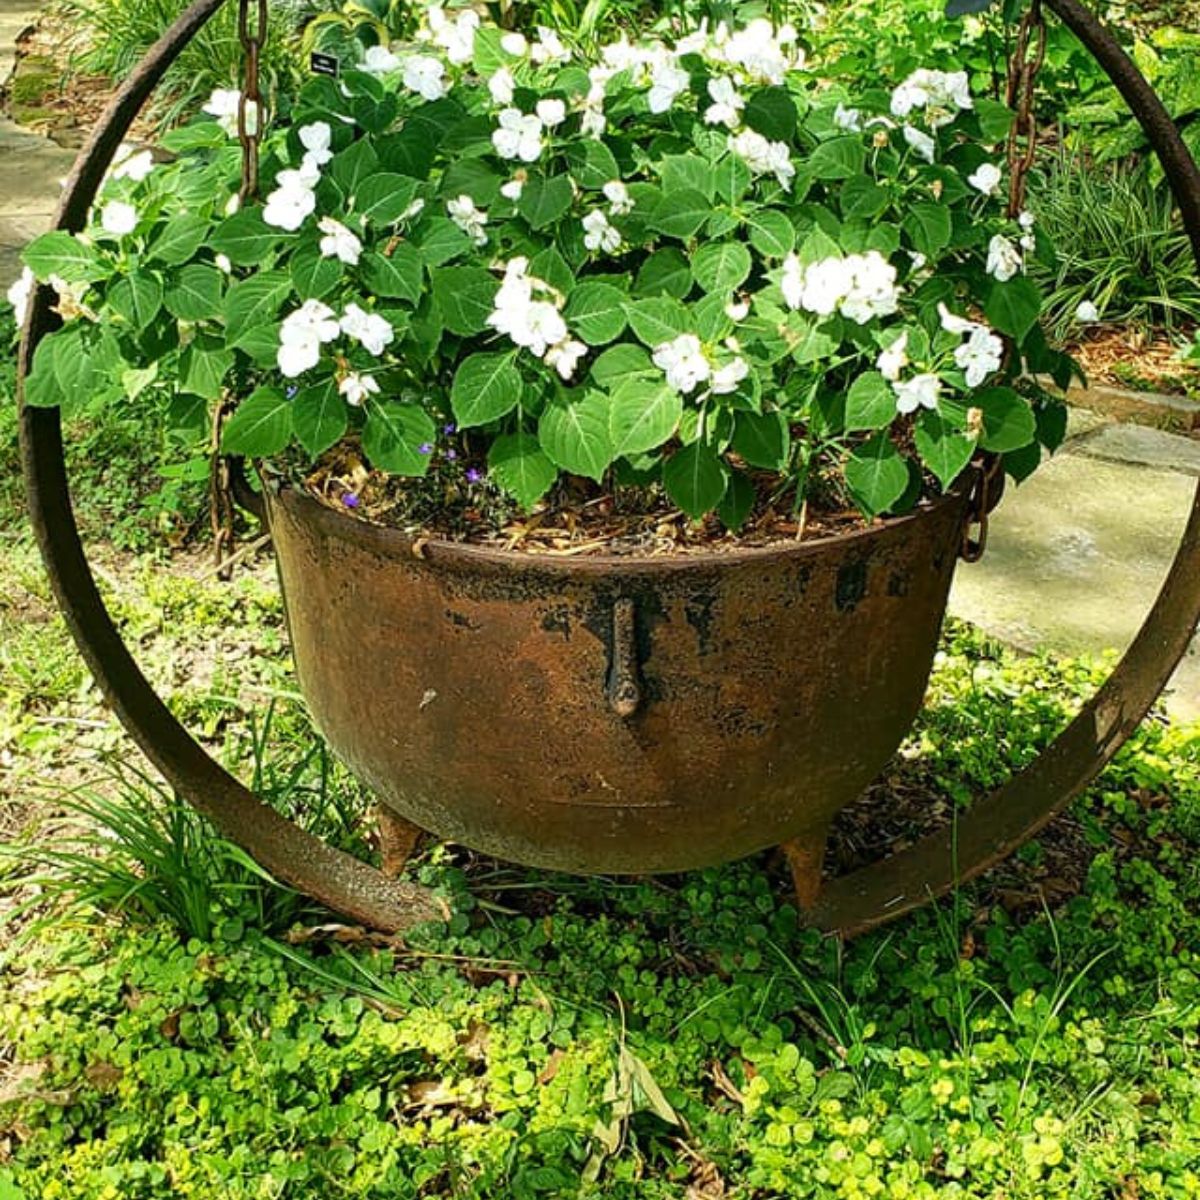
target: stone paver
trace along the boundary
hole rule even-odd
[[[1188,438],[1138,426],[1107,424],[1073,440],[1019,488],[1010,486],[990,525],[987,553],[981,563],[959,567],[951,600],[951,612],[1024,649],[1044,648],[1070,653],[1125,650],[1152,603],[1174,555],[1200,471],[1200,444]],[[1195,642],[1173,680],[1165,701],[1170,712],[1184,719],[1200,719],[1200,649]]]
[[[67,173],[75,156],[47,139],[0,117],[0,290],[4,290],[20,272],[19,254],[26,242],[48,227],[60,190],[60,181]],[[0,86],[6,83],[14,67],[16,38],[34,21],[37,9],[26,0],[0,0]]]

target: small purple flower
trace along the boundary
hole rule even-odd
[[[428,455],[432,454],[434,448],[432,443],[427,442],[421,444],[418,448],[418,452],[423,455]]]
[[[345,492],[342,497],[342,503],[348,508],[354,509],[358,507],[360,503],[359,496],[353,492]]]
[[[456,425],[452,422],[443,426],[443,433],[446,435],[452,435],[456,430]]]
[[[445,453],[446,460],[453,461],[457,458],[457,452],[453,449],[448,449]]]
[[[285,390],[286,399],[293,399],[298,393],[299,388],[295,385],[289,385]]]
[[[483,476],[481,471],[472,467],[467,470],[466,475],[466,480],[470,483],[476,483],[480,482]]]

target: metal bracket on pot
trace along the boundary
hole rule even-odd
[[[628,718],[633,716],[641,702],[642,690],[639,680],[636,639],[636,607],[633,599],[619,598],[613,605],[611,657],[606,685],[606,694],[610,708],[619,717]]]

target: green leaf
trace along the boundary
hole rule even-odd
[[[471,250],[473,244],[464,232],[450,218],[440,217],[431,217],[424,221],[415,240],[423,260],[430,267],[439,266]]]
[[[232,284],[225,298],[224,309],[227,341],[232,345],[250,328],[273,322],[292,287],[291,279],[281,271],[267,271]]]
[[[379,161],[370,140],[363,138],[352,143],[349,147],[335,155],[331,165],[333,178],[338,184],[347,198],[355,198],[360,187],[379,174]]]
[[[401,174],[385,172],[362,180],[355,195],[355,210],[378,227],[394,224],[408,209],[415,198],[420,185],[417,180]]]
[[[182,268],[169,284],[164,293],[163,302],[167,310],[179,319],[193,322],[216,318],[222,315],[222,297],[224,278],[217,268],[203,264],[191,264]]]
[[[768,208],[757,210],[746,215],[745,222],[750,231],[749,235],[751,244],[766,258],[784,258],[795,246],[796,230],[786,216],[780,211]]]
[[[717,509],[719,517],[728,530],[735,532],[740,528],[754,507],[756,496],[754,486],[746,475],[739,471],[731,471],[727,491]]]
[[[278,388],[260,387],[239,404],[224,429],[222,437],[222,449],[225,453],[250,457],[262,457],[276,454],[284,449],[292,436],[292,404]]]
[[[652,349],[673,340],[680,334],[690,332],[690,321],[687,309],[677,300],[663,296],[637,300],[627,306],[629,324],[637,338]]]
[[[732,332],[734,323],[726,311],[729,302],[728,294],[715,292],[701,297],[691,308],[695,331],[702,341],[714,343],[722,340]]]
[[[780,411],[759,414],[740,410],[737,415],[732,447],[749,465],[772,471],[782,470],[789,458],[791,446],[788,422]]]
[[[863,173],[866,154],[864,145],[858,136],[843,136],[824,141],[817,146],[809,157],[806,164],[808,171],[813,178],[825,181],[848,179]]]
[[[439,190],[441,197],[454,198],[467,195],[478,208],[488,208],[497,200],[504,178],[478,158],[460,158],[449,165],[444,173]]]
[[[786,87],[774,86],[760,89],[751,95],[747,101],[743,113],[743,119],[748,126],[771,141],[790,142],[796,131],[798,115],[795,104]]]
[[[496,438],[489,452],[488,459],[489,470],[493,478],[528,511],[540,499],[556,480],[559,471],[541,449],[536,438],[525,430]]]
[[[227,375],[234,363],[234,353],[212,338],[196,340],[184,349],[180,358],[181,390],[208,400],[216,399],[220,395]]]
[[[1010,335],[1020,341],[1036,322],[1042,308],[1042,294],[1037,285],[1025,275],[1019,275],[1007,281],[994,283],[985,304],[985,313],[992,325],[999,331]]]
[[[523,187],[517,206],[519,212],[533,229],[542,229],[560,219],[571,207],[574,195],[570,177],[564,174],[554,176],[530,178]]]
[[[616,339],[625,329],[627,322],[624,293],[615,286],[601,282],[584,281],[571,292],[563,314],[569,326],[589,346],[603,345]]]
[[[665,155],[659,164],[659,169],[664,197],[675,196],[682,192],[695,192],[704,195],[710,210],[716,187],[716,178],[712,167],[703,159],[692,155]]]
[[[446,328],[456,334],[467,336],[481,332],[487,328],[487,319],[492,311],[500,283],[484,268],[462,266],[458,267],[436,268],[431,271],[433,298]]]
[[[886,434],[881,431],[855,450],[847,460],[844,470],[846,482],[859,506],[867,516],[874,516],[886,511],[901,498],[908,486],[909,474],[907,466]]]
[[[887,208],[890,198],[889,190],[865,175],[856,175],[846,180],[837,193],[843,215],[848,219],[856,218],[869,219],[877,216]]]
[[[930,201],[918,201],[910,206],[901,224],[916,251],[932,259],[950,243],[952,224],[949,209],[944,205]]]
[[[684,254],[676,248],[670,247],[656,251],[644,260],[634,281],[633,295],[644,297],[665,294],[682,300],[691,289],[693,280],[690,265]]]
[[[976,97],[974,106],[983,140],[994,143],[1004,141],[1007,137],[1015,115],[1005,104],[985,97]]]
[[[658,369],[653,364],[648,353],[640,346],[626,342],[610,347],[599,355],[590,366],[590,377],[599,385],[608,387],[634,376],[658,373]]]
[[[210,246],[214,253],[222,253],[238,266],[259,266],[267,256],[281,244],[291,239],[284,231],[267,227],[258,208],[245,208],[221,222],[212,233]]]
[[[916,425],[914,437],[916,447],[922,462],[938,479],[944,490],[960,475],[970,461],[976,448],[974,439],[954,429],[937,412],[927,411],[922,413]]]
[[[463,428],[488,424],[506,415],[516,407],[523,393],[523,381],[510,353],[475,353],[465,359],[457,369],[451,389],[451,404],[458,425]]]
[[[347,404],[339,393],[335,381],[330,379],[302,390],[293,398],[293,426],[296,437],[314,459],[343,437],[348,425]]]
[[[609,427],[614,458],[625,457],[654,450],[674,435],[682,413],[682,400],[678,393],[663,380],[649,380],[626,376],[612,390],[609,414]]]
[[[72,235],[59,229],[41,235],[30,242],[21,255],[23,261],[40,281],[46,282],[52,274],[70,283],[86,282],[101,278],[107,274],[107,269],[95,249],[79,241]]]
[[[750,273],[752,262],[750,252],[743,243],[733,241],[707,243],[699,248],[693,257],[692,270],[696,280],[706,292],[717,292],[728,294],[741,285]]]
[[[570,473],[585,476],[599,483],[614,457],[609,430],[609,396],[596,389],[573,389],[574,394],[561,389],[542,412],[538,427],[538,438],[543,450],[553,463]]]
[[[147,327],[162,308],[163,286],[159,278],[144,269],[113,283],[106,293],[105,299],[110,308],[134,330],[139,332]]]
[[[54,362],[63,339],[59,334],[52,333],[42,338],[35,351],[32,368],[25,380],[23,394],[24,403],[31,407],[60,407],[66,400],[58,381]]]
[[[601,190],[606,183],[620,178],[620,169],[612,152],[602,141],[590,138],[582,142],[575,142],[568,147],[566,154],[571,174],[581,188],[589,190]]]
[[[371,251],[362,257],[363,279],[368,289],[379,297],[405,300],[415,305],[420,301],[424,282],[424,263],[420,252],[409,243],[400,243],[394,246],[389,256]]]
[[[893,388],[880,372],[872,370],[859,375],[852,383],[847,393],[846,402],[845,428],[847,432],[883,429],[890,425],[897,415],[896,396]]]
[[[729,152],[715,165],[714,174],[717,193],[727,204],[736,204],[752,184],[752,176],[749,168],[741,157]]]
[[[671,500],[691,518],[698,519],[716,507],[724,496],[728,485],[729,469],[711,448],[699,440],[674,453],[663,465],[663,484]]]
[[[683,240],[693,237],[711,213],[711,203],[702,192],[689,188],[684,188],[667,195],[663,195],[651,212],[647,223],[650,228],[667,236]]]
[[[1012,389],[1005,387],[985,388],[973,394],[971,402],[982,410],[983,430],[979,443],[983,449],[1001,453],[1020,449],[1035,440],[1037,432],[1036,419],[1029,402]]]
[[[182,213],[168,220],[150,246],[147,255],[149,261],[157,261],[169,266],[178,266],[191,259],[205,239],[209,231],[210,223],[202,218],[190,213]]]
[[[288,265],[290,279],[301,299],[323,298],[337,285],[342,275],[342,264],[335,258],[322,256],[317,245],[311,245],[297,251],[291,258]]]
[[[431,454],[421,452],[420,447],[435,442],[435,429],[433,420],[425,410],[412,404],[373,401],[370,405],[362,436],[363,449],[374,466],[392,474],[417,477],[425,475],[429,467]]]

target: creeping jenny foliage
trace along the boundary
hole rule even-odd
[[[141,919],[67,912],[3,962],[0,1035],[7,1061],[0,1086],[0,1195],[42,1200],[401,1198],[605,1197],[620,1200],[826,1197],[1190,1198],[1200,1195],[1200,878],[1200,744],[1192,733],[1149,722],[1075,810],[1071,824],[1089,863],[1084,894],[1049,913],[1018,876],[989,887],[983,909],[968,896],[844,946],[800,928],[781,875],[764,859],[662,880],[584,881],[466,861],[442,847],[426,852],[419,872],[451,898],[454,920],[392,947],[266,936],[252,883],[225,889],[205,941]],[[977,641],[959,637],[942,657],[915,742],[929,796],[986,788],[1033,754],[1063,721],[1063,697],[1089,691],[1098,675],[1082,666],[992,657]],[[1023,854],[1033,864],[1054,850],[1031,846]]]
[[[33,274],[69,293],[67,326],[41,346],[27,392],[31,404],[71,405],[87,394],[136,397],[166,390],[186,413],[228,392],[242,401],[225,435],[229,451],[269,457],[295,441],[312,457],[354,433],[373,466],[400,475],[423,475],[440,428],[469,430],[476,466],[530,507],[564,474],[663,488],[692,517],[716,510],[736,528],[752,500],[747,471],[773,472],[801,498],[821,472],[839,472],[864,513],[900,512],[956,478],[979,449],[1004,454],[1009,471],[1023,477],[1062,434],[1057,410],[1013,387],[1020,367],[1069,379],[1071,362],[1048,347],[1037,323],[1043,297],[1025,270],[1027,257],[1053,253],[1027,218],[1006,217],[1003,145],[1012,115],[1001,103],[971,94],[966,73],[917,71],[897,89],[831,86],[786,30],[764,22],[661,42],[611,44],[584,60],[547,30],[534,42],[441,10],[424,40],[397,54],[378,46],[339,79],[316,77],[263,125],[264,202],[237,207],[236,95],[216,92],[203,117],[164,138],[174,163],[118,165],[84,234],[45,234],[25,254]],[[998,333],[1018,349],[1002,358]]]

